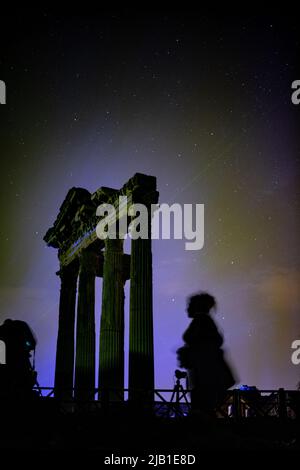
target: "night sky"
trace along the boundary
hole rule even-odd
[[[291,363],[291,342],[300,338],[299,177],[299,142],[296,135],[300,108],[291,104],[291,82],[299,78],[296,61],[299,56],[299,37],[296,19],[284,17],[175,18],[167,16],[158,18],[82,17],[56,17],[45,14],[30,19],[17,12],[13,17],[1,17],[0,46],[0,79],[6,82],[8,104],[0,106],[1,210],[0,250],[0,321],[8,317],[28,321],[38,338],[36,365],[41,386],[53,385],[59,292],[57,251],[47,247],[42,238],[54,221],[68,190],[75,185],[93,192],[101,186],[119,188],[136,172],[157,176],[160,203],[205,203],[205,247],[200,251],[184,251],[184,241],[153,240],[155,354],[156,386],[172,388],[177,349],[182,343],[181,336],[188,323],[185,310],[187,296],[200,290],[207,290],[216,296],[218,304],[216,320],[226,339],[226,349],[242,383],[262,388],[295,387],[300,379],[300,367]],[[101,304],[101,282],[98,278],[96,315],[98,330]],[[126,291],[126,339],[128,335],[128,285]]]

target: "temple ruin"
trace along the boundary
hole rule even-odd
[[[154,389],[153,324],[151,227],[151,211],[149,211],[148,239],[131,239],[131,255],[124,254],[123,249],[124,240],[120,238],[102,240],[97,237],[96,228],[99,219],[96,215],[96,209],[100,204],[109,203],[117,207],[120,196],[125,196],[133,204],[141,203],[149,207],[158,202],[158,193],[156,189],[156,177],[136,173],[120,190],[102,187],[92,194],[85,189],[72,187],[68,193],[60,209],[54,225],[47,232],[44,239],[48,246],[58,249],[59,269],[58,274],[61,281],[55,375],[55,396],[61,398],[73,398],[73,389],[75,399],[93,399],[95,394],[95,277],[103,278],[102,297],[102,308],[100,324],[99,369],[99,394],[109,391],[111,399],[122,400],[124,395],[124,286],[126,281],[130,279],[129,346],[129,399],[134,399],[138,391],[150,391]],[[117,221],[123,217],[122,210],[118,208]],[[128,227],[130,220],[126,213]]]

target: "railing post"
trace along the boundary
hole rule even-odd
[[[240,396],[240,392],[238,389],[234,389],[233,392],[233,412],[232,414],[234,419],[239,419],[241,415]]]
[[[278,393],[278,415],[280,419],[285,419],[287,418],[286,393],[284,389],[285,388],[279,388]]]

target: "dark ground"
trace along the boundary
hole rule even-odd
[[[0,433],[0,451],[9,450],[42,450],[97,451],[103,456],[112,455],[147,455],[153,453],[171,454],[186,453],[199,455],[199,452],[219,450],[268,450],[272,451],[283,450],[287,451],[300,450],[300,422],[295,419],[281,420],[277,418],[250,418],[237,420],[231,419],[213,419],[201,416],[190,416],[179,418],[158,418],[142,412],[137,412],[126,407],[122,410],[110,410],[106,413],[102,410],[87,410],[83,408],[75,413],[62,411],[54,398],[38,398],[32,402],[10,401],[2,401],[0,405],[1,426]]]

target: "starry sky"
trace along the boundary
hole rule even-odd
[[[300,338],[299,177],[299,143],[296,135],[300,109],[291,104],[291,82],[298,78],[299,37],[296,20],[291,17],[215,16],[130,18],[104,15],[59,17],[45,13],[29,18],[17,10],[13,17],[1,17],[0,46],[0,79],[6,82],[8,104],[0,106],[1,210],[0,246],[0,322],[6,318],[23,319],[31,325],[38,338],[36,363],[40,385],[51,386],[53,382],[58,313],[59,287],[57,253],[43,243],[43,236],[54,221],[68,190],[75,185],[93,192],[101,186],[120,188],[135,172],[156,175],[161,203],[205,203],[205,245],[201,251],[186,251],[182,240],[153,240],[155,357],[156,386],[172,388],[177,349],[182,343],[181,336],[188,323],[185,310],[187,295],[205,289],[217,297],[218,307],[215,319],[224,335],[226,351],[242,383],[262,388],[295,387],[300,379],[300,368],[291,363],[291,342]],[[96,302],[97,331],[101,307],[101,282],[98,278]],[[126,345],[128,341],[128,288],[126,284]]]

